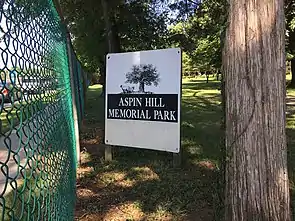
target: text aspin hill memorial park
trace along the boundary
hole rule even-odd
[[[176,122],[178,121],[177,100],[177,94],[148,94],[144,95],[140,94],[127,95],[115,94],[109,94],[108,101],[108,106],[107,115],[109,119],[122,119],[155,121]]]

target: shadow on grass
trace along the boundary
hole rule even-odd
[[[114,147],[114,161],[108,164],[103,161],[103,149],[100,145],[101,141],[101,130],[97,129],[103,127],[103,99],[99,97],[100,87],[94,86],[89,89],[86,105],[86,113],[85,126],[82,134],[81,146],[86,150],[82,154],[84,159],[79,171],[78,188],[78,200],[76,210],[76,220],[111,220],[116,218],[120,220],[188,220],[201,221],[217,220],[218,203],[217,188],[218,171],[217,166],[219,153],[220,125],[221,110],[219,103],[218,92],[213,96],[209,97],[191,96],[184,97],[182,103],[182,168],[172,168],[172,153],[119,147]],[[183,86],[184,92],[191,86],[200,89],[199,84],[194,82]],[[207,88],[216,90],[216,84],[209,82]]]
[[[215,162],[216,163],[218,162],[220,154],[219,149],[221,133],[220,127],[221,113],[221,107],[217,101],[218,97],[212,97],[208,99],[201,97],[196,97],[195,99],[187,98],[183,98],[182,105],[182,142],[183,140],[182,148],[188,152],[187,158],[193,160],[203,159],[207,159]],[[195,153],[195,150],[199,150],[199,151]]]
[[[291,204],[292,212],[293,217],[295,217],[295,148],[294,150],[295,142],[295,98],[293,94],[292,96],[292,90],[289,89],[288,92],[290,93],[287,99],[287,127],[286,132],[287,136],[288,156],[288,169],[290,184]]]
[[[294,148],[295,144],[295,132],[294,128],[287,128],[286,132],[287,136],[288,148],[288,172],[290,185],[290,189],[291,205],[292,217],[295,217],[295,152]]]
[[[201,90],[206,90],[219,89],[220,85],[220,82],[218,81],[213,80],[206,83],[206,80],[200,79],[192,79],[188,81],[185,81],[182,85],[182,87],[186,89]]]

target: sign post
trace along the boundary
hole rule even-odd
[[[181,95],[181,50],[178,48],[171,48],[167,49],[121,53],[111,53],[107,55],[106,70],[105,131],[105,142],[107,145],[131,147],[179,153],[180,149],[180,117]]]

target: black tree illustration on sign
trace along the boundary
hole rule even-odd
[[[154,84],[154,86],[158,86],[160,80],[159,75],[156,68],[151,64],[141,64],[139,65],[133,65],[131,72],[128,72],[126,75],[126,79],[127,77],[126,83],[139,84],[139,92],[145,92],[145,85],[151,86],[150,85]]]

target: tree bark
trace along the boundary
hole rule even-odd
[[[108,50],[109,53],[113,53],[120,52],[121,49],[120,40],[116,23],[115,18],[113,18],[110,14],[110,12],[107,0],[101,0],[101,3],[103,11],[104,20],[107,34]],[[104,76],[102,76],[104,80],[104,82],[102,85],[102,95],[105,95],[105,81],[106,75],[105,77],[106,72],[105,71],[103,72]]]
[[[120,52],[120,39],[118,35],[118,31],[116,23],[115,18],[110,15],[111,12],[110,11],[107,0],[101,0],[101,3],[103,11],[104,20],[107,34],[108,48],[109,52],[112,53],[116,52]]]
[[[101,74],[100,77],[99,82],[102,86],[102,90],[100,96],[103,97],[105,96],[105,88],[106,72],[106,66],[104,61],[104,63],[100,68],[99,66],[100,74]]]
[[[117,53],[121,52],[121,46],[119,34],[117,23],[117,22],[114,17],[113,16],[111,20],[112,24],[111,22],[112,27],[111,25],[112,37],[112,43],[111,41],[112,47],[112,51],[113,53]]]
[[[287,169],[287,156],[285,127],[286,123],[285,110],[285,98],[286,94],[285,87],[285,39],[284,0],[229,0],[229,14],[223,56],[223,63],[225,82],[225,116],[226,132],[225,139],[226,155],[225,206],[225,221],[254,221],[258,220],[281,221],[291,221],[290,209],[289,188]]]
[[[112,26],[110,20],[108,12],[109,14],[109,12],[107,0],[101,0],[101,4],[102,6],[104,19],[106,31],[107,32],[107,36],[108,46],[109,52],[112,52],[112,38],[113,40],[112,33],[112,28],[111,28]]]

